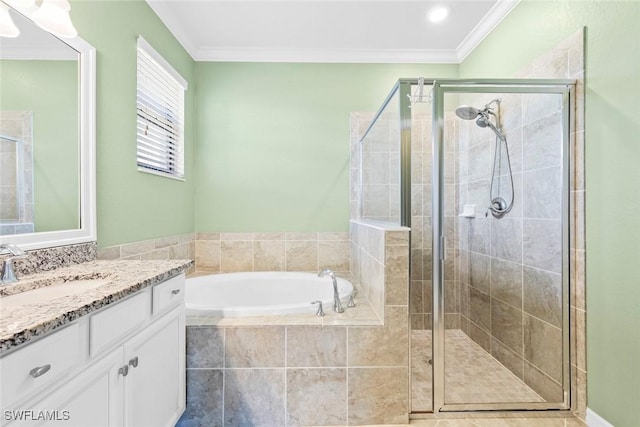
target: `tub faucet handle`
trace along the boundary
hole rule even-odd
[[[348,304],[347,302],[347,307],[350,308],[356,307],[356,305],[354,301],[354,297],[353,292],[349,297]]]
[[[316,313],[316,316],[325,316],[325,314],[323,310],[323,305],[322,301],[318,300],[316,301],[311,302],[312,306],[314,304],[319,304],[318,309]]]

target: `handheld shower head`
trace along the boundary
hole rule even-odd
[[[475,119],[478,115],[480,115],[482,111],[476,108],[470,106],[464,105],[462,105],[457,108],[456,108],[455,112],[458,117],[465,120],[471,120]]]
[[[477,126],[484,128],[490,128],[499,138],[504,139],[504,136],[500,129],[498,129],[490,119],[489,114],[492,113],[482,112],[479,116],[476,121]]]
[[[477,119],[476,122],[477,125],[482,128],[486,128],[490,123],[487,116],[484,114],[480,114]]]

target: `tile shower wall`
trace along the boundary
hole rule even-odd
[[[513,210],[502,219],[487,218],[477,213],[474,219],[458,219],[460,252],[458,270],[462,285],[460,294],[463,331],[548,401],[562,401],[562,362],[563,358],[562,335],[562,224],[561,220],[562,182],[562,120],[561,95],[520,94],[502,94],[503,127],[508,141],[514,178],[515,201]],[[476,204],[476,211],[486,209],[490,188],[490,174],[493,160],[494,138],[491,133],[476,127],[473,121],[459,121],[460,135],[459,143],[458,204]],[[570,78],[570,58],[579,56],[567,47],[560,47],[531,66],[528,77]],[[485,95],[462,96],[461,104],[483,105],[497,96]],[[579,131],[572,136],[572,147],[576,156],[574,165],[581,165],[581,136]],[[502,194],[510,192],[509,178],[503,163],[502,176],[498,184]],[[574,221],[578,227],[583,214],[583,206],[575,202]],[[573,185],[580,185],[581,167],[573,166]],[[572,316],[575,322],[583,322],[580,311],[574,307]],[[580,363],[580,351],[574,351],[574,363]],[[584,288],[579,278],[574,284],[577,290]],[[580,263],[580,251],[574,250],[575,257]],[[576,268],[572,265],[573,277],[578,277]],[[574,331],[584,330],[584,326],[574,326]],[[573,191],[573,196],[577,201],[580,193]],[[574,40],[574,47],[581,46],[578,40]],[[580,72],[571,78],[581,78]],[[572,238],[572,248],[578,239]]]
[[[359,243],[351,263],[369,265],[356,259],[365,251],[376,252],[374,261],[382,265],[380,280],[384,286],[384,326],[224,326],[188,326],[187,331],[187,409],[178,426],[235,426],[254,425],[277,426],[393,424],[407,423],[408,419],[408,307],[407,302],[408,230],[386,231],[378,227],[368,234],[369,225],[352,223],[352,234]]]
[[[27,111],[1,111],[0,116],[0,172],[0,188],[0,235],[9,235],[19,233],[30,233],[34,231],[33,182],[33,174],[32,113]]]
[[[400,138],[399,115],[397,111],[397,100],[392,100],[371,129],[361,145],[358,155],[362,157],[359,166],[362,183],[360,187],[361,195],[361,207],[360,216],[364,219],[383,221],[400,224]]]
[[[483,216],[481,211],[473,218],[459,219],[460,237],[460,272],[466,287],[463,297],[468,304],[462,307],[463,331],[549,401],[562,401],[562,288],[561,284],[562,236],[561,219],[562,183],[561,166],[562,128],[561,95],[502,95],[503,126],[510,150],[515,194],[513,210],[501,219]],[[459,204],[475,204],[477,210],[484,211],[488,203],[495,137],[485,129],[479,128],[472,122],[461,122],[460,157],[469,160],[466,166],[461,167],[459,190]],[[511,188],[507,169],[503,166],[493,194],[509,194]],[[468,100],[462,98],[462,104],[485,105],[494,96],[485,94],[483,99],[477,95]]]
[[[369,133],[362,149],[363,160],[360,162],[361,150],[360,140],[373,118],[372,114],[354,112],[351,116],[351,218],[361,218],[399,223],[399,174],[400,160],[399,156],[400,136],[396,111],[392,108],[387,116],[383,115]],[[428,329],[432,326],[431,301],[431,187],[432,183],[431,152],[431,117],[429,104],[416,104],[412,106],[411,189],[412,204],[411,245],[410,314],[412,329]],[[452,208],[447,210],[446,234],[450,250],[445,272],[447,299],[445,322],[446,328],[460,328],[458,294],[459,283],[456,276],[455,261],[455,222],[451,219],[455,212]],[[454,133],[447,133],[446,153],[447,171],[447,187],[454,189],[455,154]],[[445,118],[446,127],[454,129],[454,117],[449,113]],[[371,301],[380,300],[377,294]],[[361,259],[370,260],[366,255]],[[453,192],[450,199],[454,201]]]
[[[412,106],[411,165],[411,214],[412,218],[411,229],[411,258],[410,313],[412,329],[431,329],[432,325],[432,122],[429,104],[416,104]],[[456,143],[457,139],[457,130],[455,118],[452,113],[445,113],[444,177],[445,195],[445,233],[447,252],[444,275],[445,307],[445,329],[460,329],[459,286],[458,270],[455,268],[457,260],[456,219],[457,207],[456,203],[457,155]]]

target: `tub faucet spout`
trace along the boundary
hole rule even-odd
[[[10,256],[2,261],[2,268],[0,278],[0,284],[8,284],[17,282],[18,280],[15,274],[13,262],[15,259],[24,258],[28,255],[20,248],[13,244],[5,243],[0,245],[0,254],[8,253]]]
[[[344,309],[341,304],[339,296],[338,289],[337,280],[333,271],[329,269],[324,269],[318,273],[318,277],[322,278],[323,277],[328,276],[332,279],[334,298],[333,310],[338,313],[343,313]]]

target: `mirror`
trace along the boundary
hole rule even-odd
[[[95,240],[95,182],[94,153],[95,49],[79,37],[63,41],[41,29],[27,17],[11,9],[10,14],[21,34],[16,38],[0,38],[0,242],[10,242],[27,249],[50,247]]]

